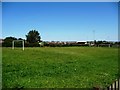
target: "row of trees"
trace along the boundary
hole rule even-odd
[[[32,31],[29,31],[27,35],[24,36],[26,36],[26,40],[21,38],[18,38],[18,39],[14,37],[7,37],[3,40],[4,42],[2,44],[3,47],[12,47],[12,41],[15,40],[24,40],[25,42],[25,47],[39,47],[40,45],[43,46],[58,47],[59,47],[63,46],[61,47],[66,46],[91,46],[89,45],[94,44],[94,46],[100,46],[100,45],[104,46],[113,45],[113,42],[102,41],[98,41],[94,40],[96,41],[91,41],[87,42],[87,44],[80,42],[81,43],[75,42],[74,43],[72,42],[73,43],[67,42],[66,43],[62,42],[60,43],[59,41],[57,42],[52,41],[54,42],[43,42],[41,41],[41,37],[39,32],[35,30],[30,30]],[[22,46],[22,42],[15,42],[15,46],[17,47],[21,47]],[[119,45],[120,43],[120,42],[115,42],[114,45]]]
[[[25,42],[25,46],[31,47],[34,46],[39,46],[39,42],[41,42],[40,32],[39,34],[39,32],[35,30],[31,30],[31,32],[30,30],[26,36],[26,40],[21,38],[18,38],[18,39],[14,37],[6,37],[3,41],[2,46],[5,47],[11,47],[12,45],[12,41],[15,40],[24,40]],[[20,47],[22,46],[22,42],[15,42],[15,46]]]

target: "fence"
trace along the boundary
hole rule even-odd
[[[109,86],[105,88],[93,87],[93,90],[120,90],[120,79],[119,79],[114,82]]]
[[[112,84],[108,87],[107,86],[107,90],[120,90],[120,79],[117,80]]]

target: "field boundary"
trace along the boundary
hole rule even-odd
[[[117,79],[115,82],[108,87],[107,86],[107,90],[120,90],[120,79]]]

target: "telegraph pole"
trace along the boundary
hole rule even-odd
[[[95,42],[95,30],[93,30],[93,40],[94,44],[95,44],[94,40]]]

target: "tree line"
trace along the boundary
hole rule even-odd
[[[43,46],[58,47],[62,47],[66,46],[64,47],[69,46],[93,46],[91,45],[96,46],[109,46],[107,45],[112,46],[114,45],[119,46],[120,44],[120,42],[115,42],[101,41],[95,41],[97,40],[91,41],[87,41],[87,44],[86,44],[83,42],[58,42],[60,41],[54,42],[56,41],[48,42],[42,41],[41,38],[40,33],[36,30],[32,30],[28,32],[26,36],[25,34],[26,38],[26,40],[21,38],[18,38],[18,39],[14,37],[6,37],[3,41],[2,46],[5,47],[12,47],[12,41],[15,40],[24,40],[25,44],[24,46],[27,47],[38,47]],[[22,42],[15,42],[15,47],[22,47]]]
[[[15,37],[9,36],[11,37],[6,37],[3,41],[2,46],[5,47],[12,47],[12,41],[15,40],[24,40],[26,48],[27,47],[33,47],[33,46],[37,47],[41,46],[39,44],[41,41],[42,43],[40,33],[36,30],[32,30],[30,31],[29,31],[27,35],[24,36],[26,36],[26,40],[21,38],[18,38],[18,39]],[[21,47],[22,46],[22,42],[15,42],[15,46],[17,47]]]

